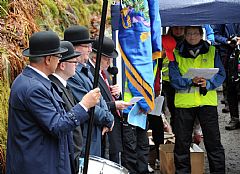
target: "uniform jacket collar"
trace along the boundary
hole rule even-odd
[[[27,76],[31,78],[35,78],[39,80],[37,81],[40,81],[46,88],[50,89],[51,87],[51,81],[48,79],[47,79],[35,71],[31,68],[27,66],[23,71],[23,75]]]

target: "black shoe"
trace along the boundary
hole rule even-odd
[[[231,121],[228,123],[229,124],[225,126],[225,129],[228,130],[234,130],[240,128],[240,122],[238,121]]]
[[[229,106],[228,105],[226,106],[222,109],[222,113],[229,113],[230,111],[229,110]]]

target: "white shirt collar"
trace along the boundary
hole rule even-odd
[[[67,81],[62,78],[62,77],[55,73],[51,74],[54,75],[63,85],[65,88],[67,85]]]
[[[95,68],[95,65],[91,59],[89,59],[90,64]]]
[[[95,70],[95,65],[91,59],[89,59],[90,64],[94,67]],[[103,79],[104,79],[101,72],[101,68],[99,72],[99,73],[102,78]]]
[[[45,78],[49,80],[50,80],[45,73],[44,73],[36,68],[35,68],[30,65],[27,66],[32,69]]]

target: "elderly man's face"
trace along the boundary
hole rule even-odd
[[[110,65],[112,62],[112,58],[107,57],[102,55],[101,58],[101,70],[107,70],[107,69]]]
[[[89,57],[89,55],[92,51],[92,44],[88,43],[90,44],[82,44],[75,46],[75,50],[81,52],[81,56],[78,57],[78,59],[79,63],[84,64],[88,61]]]
[[[58,65],[61,55],[59,54],[55,55],[51,55],[49,61],[50,59],[49,68],[50,74],[55,72],[56,69]],[[48,55],[46,58],[49,57]]]

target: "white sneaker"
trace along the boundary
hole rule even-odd
[[[149,163],[148,165],[148,171],[149,173],[153,173],[154,171],[154,170],[150,165]]]

